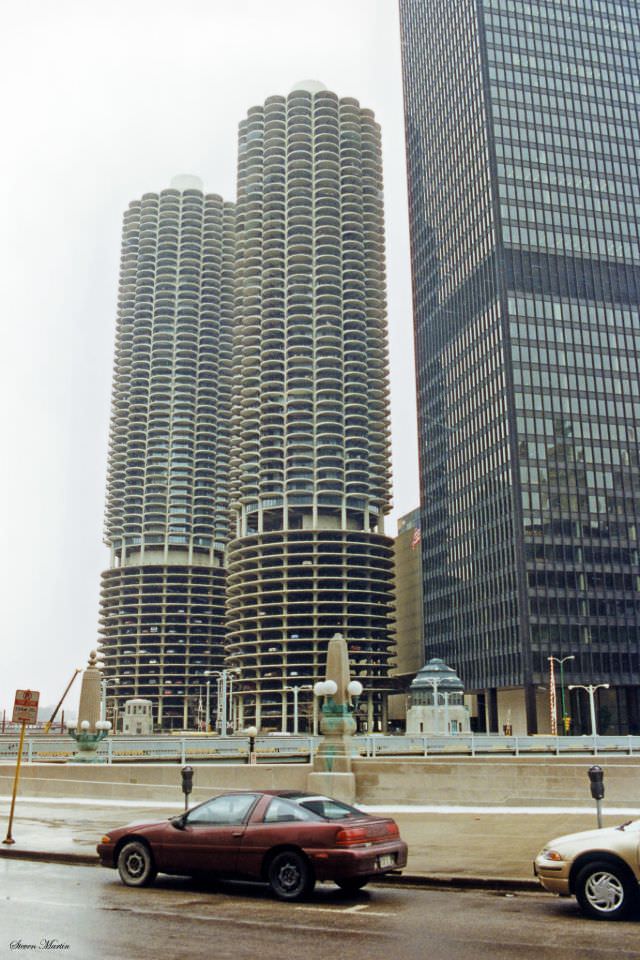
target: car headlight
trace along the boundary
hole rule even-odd
[[[563,862],[565,858],[563,856],[558,850],[554,849],[545,849],[540,854],[541,858],[551,861],[556,862]]]

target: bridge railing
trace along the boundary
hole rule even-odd
[[[471,756],[572,755],[640,755],[640,736],[507,736],[495,734],[462,734],[452,736],[360,735],[353,738],[354,750],[364,758],[401,757]],[[102,762],[235,762],[249,762],[249,739],[245,736],[179,736],[160,734],[144,737],[110,736],[99,744],[97,754]],[[320,739],[310,736],[276,736],[257,736],[255,747],[259,762],[309,762],[313,757]],[[25,739],[22,759],[26,762],[62,762],[72,760],[76,747],[69,736],[32,734]],[[16,759],[19,741],[17,735],[0,735],[0,762]]]

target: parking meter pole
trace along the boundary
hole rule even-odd
[[[257,758],[255,750],[255,742],[258,731],[257,727],[248,727],[245,731],[249,741],[248,746],[248,764],[254,764],[257,762]]]
[[[597,818],[598,829],[602,829],[602,799],[605,797],[604,778],[602,767],[595,765],[589,768],[588,773],[590,783],[591,795],[596,800]]]
[[[185,812],[188,808],[188,797],[192,790],[194,772],[192,766],[184,766],[181,768],[182,790],[185,797]]]
[[[602,818],[602,802],[601,798],[596,800],[597,824],[599,829],[602,829],[603,825]]]

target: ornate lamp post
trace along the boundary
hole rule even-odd
[[[322,738],[319,748],[314,758],[314,769],[307,779],[309,788],[351,802],[355,797],[355,777],[351,769],[354,750],[351,738],[357,727],[353,714],[352,698],[358,698],[364,690],[360,681],[350,681],[347,645],[345,639],[337,633],[329,642],[327,654],[326,679],[315,684],[313,689],[316,697],[324,697],[320,727]]]
[[[78,726],[68,724],[68,732],[78,745],[78,752],[74,755],[73,762],[99,762],[97,751],[98,744],[107,736],[111,727],[111,723],[100,719],[101,707],[102,678],[101,671],[98,665],[96,651],[91,651],[87,668],[83,673],[78,714],[79,718]]]

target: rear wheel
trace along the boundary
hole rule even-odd
[[[278,899],[289,901],[301,900],[310,894],[315,884],[315,879],[311,866],[304,856],[296,851],[283,851],[275,855],[270,862],[268,870],[268,881],[273,892]]]
[[[361,889],[370,882],[371,877],[367,876],[362,877],[355,877],[336,880],[335,882],[339,888],[348,893],[355,893]]]
[[[638,892],[637,884],[631,880],[622,866],[605,861],[595,861],[584,866],[577,877],[575,887],[576,898],[583,913],[593,919],[604,920],[620,919],[627,915],[633,906],[637,904]]]
[[[147,845],[139,841],[130,841],[123,846],[119,853],[117,862],[118,872],[123,883],[128,886],[141,887],[151,884],[156,877],[157,873],[152,855]]]

